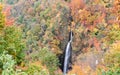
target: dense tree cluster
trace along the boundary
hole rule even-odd
[[[11,58],[8,60],[12,60],[9,63],[13,60],[14,62],[14,59],[17,63],[18,64],[13,63],[13,68],[17,67],[17,68],[22,66],[22,71],[27,73],[30,74],[32,71],[33,73],[37,71],[37,74],[46,75],[54,75],[59,66],[57,57],[62,54],[64,50],[68,40],[68,35],[70,30],[72,30],[74,34],[73,43],[72,42],[73,52],[73,63],[75,63],[79,61],[79,56],[82,54],[87,54],[87,52],[101,52],[105,53],[103,59],[107,60],[101,64],[108,64],[108,66],[104,66],[107,68],[107,71],[102,72],[100,69],[100,73],[109,74],[115,72],[116,72],[117,75],[120,71],[115,71],[111,69],[111,67],[118,70],[120,69],[116,67],[116,63],[118,67],[119,59],[118,61],[119,53],[119,48],[116,48],[116,46],[119,46],[120,34],[120,0],[0,0],[0,12],[0,54],[6,57],[8,56],[5,54],[9,54]],[[38,67],[34,66],[26,65],[26,63],[30,63],[31,64],[35,62],[39,63],[42,66]],[[115,57],[115,61],[113,65],[112,62],[114,61],[110,60],[114,57]],[[0,68],[3,67],[4,64],[0,64]],[[45,71],[41,70],[41,67],[45,69]],[[27,70],[24,70],[23,67],[27,68]],[[1,57],[0,62],[1,62],[2,58],[1,56],[0,59]],[[25,59],[27,61],[22,61]],[[2,62],[2,63],[6,63],[7,62]],[[109,50],[110,48],[110,52],[109,54]],[[114,66],[110,66],[111,64]],[[17,69],[16,71],[13,73],[16,73]],[[3,59],[7,60],[6,58]],[[13,71],[14,69],[10,70]],[[107,63],[110,62],[109,64]]]

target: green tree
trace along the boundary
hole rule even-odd
[[[5,21],[6,23],[5,19],[6,15],[5,17],[2,11],[2,5],[0,5],[0,54],[1,54],[5,51],[9,52],[7,53],[11,55],[12,55],[17,62],[18,63],[22,62],[22,61],[24,58],[24,53],[25,43],[23,41],[22,36],[22,32],[20,28],[16,26],[13,25],[9,26],[5,25]]]

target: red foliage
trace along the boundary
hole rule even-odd
[[[6,19],[5,25],[8,26],[9,26],[13,25],[14,21],[14,18],[9,18],[11,19]]]
[[[100,44],[97,38],[94,37],[93,40],[94,43],[93,43],[96,48],[96,49],[100,51],[101,50],[100,45]]]
[[[99,36],[102,36],[102,32],[103,34],[107,31],[106,30],[104,31],[101,29],[109,29],[106,27],[108,27],[117,23],[117,24],[119,23],[120,25],[120,15],[119,11],[120,7],[120,0],[115,0],[114,3],[112,1],[106,0],[108,1],[104,0],[103,1],[99,0],[87,0],[85,3],[85,0],[72,0],[70,4],[71,14],[73,18],[73,20],[76,26],[75,27],[83,26],[84,28],[89,30],[91,32],[86,33],[88,32],[85,32],[85,30],[82,30],[84,31],[79,33],[83,33],[87,36],[82,35],[82,37],[85,37],[80,39],[84,42],[85,42],[87,41],[83,39],[87,39],[88,42],[83,45],[85,45],[84,49],[81,50],[87,50],[91,47],[93,47],[90,45],[93,45],[96,49],[97,50],[101,50],[101,47],[100,47],[102,43],[101,42],[101,38],[105,38],[103,37],[100,37],[99,40],[97,38],[90,34],[91,33],[93,33],[94,35],[95,30],[94,32],[94,28],[97,28],[98,30],[98,32]],[[95,34],[95,36],[98,36],[98,35]],[[90,42],[88,41],[91,41],[92,40],[91,44]],[[103,28],[102,27],[101,25],[103,25]],[[78,36],[80,35],[75,35]],[[95,38],[92,38],[93,37]]]
[[[10,16],[11,11],[11,7],[10,6],[6,6],[4,10],[3,9],[3,13],[5,16],[5,24],[6,26],[10,26],[13,25],[14,21],[14,18],[9,18]]]
[[[115,15],[117,16],[116,19],[116,21],[115,22],[119,24],[120,24],[120,11],[119,13],[120,9],[120,0],[115,0],[114,3],[114,7],[113,7]]]
[[[3,13],[6,15],[4,16],[10,16],[11,7],[9,5],[8,7],[6,6],[4,10],[3,9]]]

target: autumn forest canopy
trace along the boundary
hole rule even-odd
[[[71,45],[72,47],[72,61],[71,68],[68,72],[67,75],[120,75],[120,0],[0,0],[0,75],[63,75],[61,67],[62,63],[61,60],[63,60],[64,56],[63,54],[69,39],[69,32],[72,31],[73,33],[73,37]]]

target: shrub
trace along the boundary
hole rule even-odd
[[[50,75],[54,75],[54,72],[57,68],[59,64],[58,65],[59,61],[56,55],[54,54],[50,51],[49,50],[48,48],[44,48],[42,49],[41,49],[38,55],[39,55],[39,60],[41,60],[41,61],[45,66],[46,64],[46,66],[48,69],[50,73]]]
[[[25,71],[28,75],[49,75],[47,71],[45,70],[47,69],[42,68],[41,65],[37,66],[33,65],[28,66],[30,67]]]
[[[105,72],[102,68],[103,71],[102,72],[103,75],[119,75],[120,73],[120,42],[116,43],[112,44],[112,45],[109,51],[105,54],[105,59],[104,57],[105,62],[104,63],[106,66],[107,70]]]
[[[24,58],[24,51],[23,51],[25,47],[25,45],[23,41],[22,36],[21,30],[16,27],[8,27],[4,30],[5,34],[4,38],[5,42],[5,50],[7,50],[9,54],[13,55],[13,56],[17,62],[18,63],[20,63]]]
[[[25,71],[20,70],[22,69],[15,69],[15,66],[16,62],[13,58],[11,54],[10,56],[7,52],[4,51],[0,56],[0,63],[2,66],[2,71],[1,75],[49,75],[49,74],[46,69],[43,68],[42,65],[37,66],[33,65],[30,64],[28,67],[29,68]]]
[[[107,40],[111,43],[113,43],[118,40],[120,40],[120,31],[119,24],[114,24],[110,27],[110,31],[107,35],[107,39],[105,40]]]
[[[56,55],[57,54],[51,53],[53,52],[49,50],[49,49],[45,47],[43,48],[38,51],[34,52],[31,54],[31,59],[32,57],[33,61],[37,61],[36,60],[41,62],[43,66],[44,65],[45,65],[49,71],[50,75],[54,75],[54,71],[57,70],[57,69],[59,65],[59,61]]]
[[[2,52],[4,53],[0,55],[0,62],[2,66],[3,71],[2,69],[2,75],[10,75],[13,74],[11,75],[15,74],[14,68],[15,62],[15,60],[13,60],[12,56],[6,53],[6,52]]]
[[[8,54],[12,55],[17,62],[18,63],[20,63],[24,58],[24,52],[23,51],[25,47],[24,41],[23,43],[22,38],[22,33],[21,32],[17,27],[11,26],[12,27],[7,27],[3,30],[4,34],[0,36],[3,36],[1,37],[0,38],[0,44],[1,42],[0,49],[0,53],[3,53],[3,51],[8,51]]]

